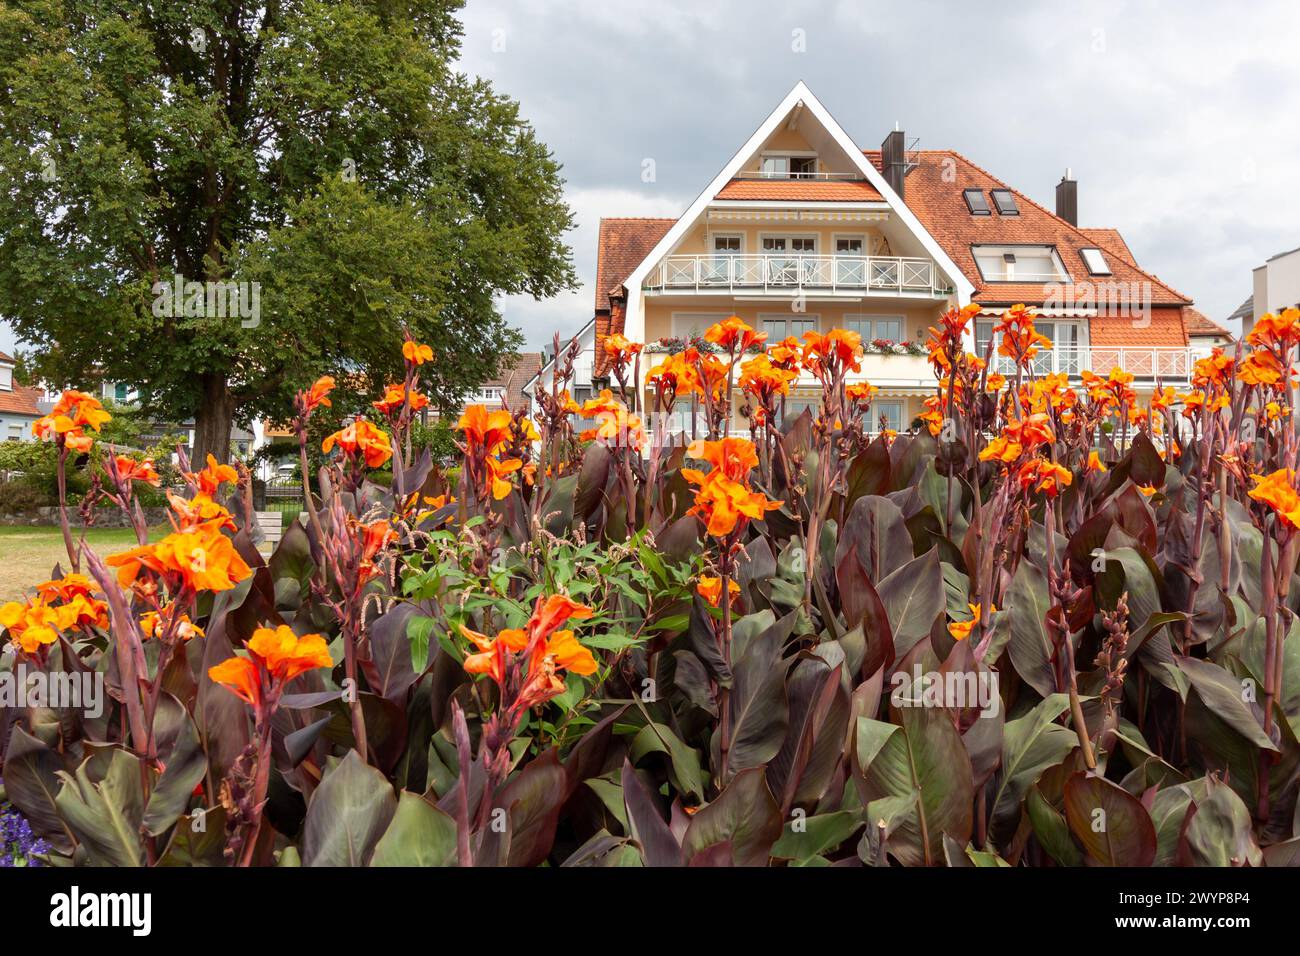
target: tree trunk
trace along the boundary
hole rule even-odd
[[[219,463],[228,463],[231,456],[231,436],[235,403],[224,376],[214,373],[206,373],[200,376],[202,399],[195,417],[195,435],[192,462],[194,469],[202,468],[208,454],[212,454]]]

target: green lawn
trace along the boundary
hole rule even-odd
[[[34,585],[48,579],[56,563],[67,569],[68,559],[59,527],[3,526],[0,530],[0,603],[18,599]],[[101,557],[130,548],[136,543],[135,534],[131,529],[92,529],[86,532],[86,541]],[[79,540],[80,532],[74,532],[74,540]],[[167,529],[158,528],[159,535]]]

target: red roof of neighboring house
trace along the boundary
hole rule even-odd
[[[538,352],[525,352],[510,357],[504,360],[502,369],[498,375],[484,383],[485,387],[503,387],[506,392],[506,402],[513,411],[529,401],[521,389],[541,370],[542,358]]]
[[[867,181],[819,180],[731,179],[714,198],[721,200],[842,202],[882,201],[883,197],[875,187]]]
[[[599,231],[595,307],[598,312],[609,310],[609,297],[642,261],[677,220],[669,218],[643,218],[602,218]]]
[[[1152,306],[1190,304],[1191,300],[1133,264],[1131,252],[1115,230],[1082,230],[1065,221],[953,150],[925,150],[914,153],[918,165],[906,176],[903,195],[908,206],[976,288],[975,300],[986,303],[1012,303],[1041,304],[1053,294],[1049,284],[985,282],[977,266],[971,249],[973,245],[1039,244],[1054,245],[1066,270],[1075,282],[1133,283],[1139,291],[1149,282]],[[971,215],[963,196],[963,189],[1007,189],[1014,195],[1020,215]],[[1091,246],[1103,251],[1113,274],[1107,276],[1090,277],[1079,252]]]
[[[1207,336],[1216,336],[1224,338],[1228,341],[1234,341],[1234,335],[1226,328],[1210,319],[1198,310],[1191,307],[1184,307],[1183,312],[1183,318],[1188,335]]]
[[[41,394],[40,390],[14,384],[12,391],[0,389],[0,413],[16,414],[36,418],[40,417],[41,413],[37,407],[37,402]]]
[[[0,363],[14,364],[16,361],[13,357],[2,351],[0,351]]]

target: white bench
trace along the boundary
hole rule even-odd
[[[282,537],[282,514],[278,511],[256,511],[255,514],[259,528],[265,541],[273,547],[279,544]]]

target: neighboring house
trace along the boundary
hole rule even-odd
[[[19,385],[14,381],[15,359],[0,351],[0,440],[23,441],[33,439],[32,424],[43,414],[37,405],[41,395],[40,390]]]
[[[1228,351],[1235,342],[1233,334],[1225,327],[1211,320],[1195,308],[1187,307],[1184,311],[1184,320],[1190,348],[1199,356],[1207,355],[1215,348],[1221,348]]]
[[[1273,256],[1252,272],[1252,296],[1231,316],[1242,320],[1242,336],[1247,335],[1261,316],[1267,313],[1277,313],[1287,308],[1300,306],[1300,247]]]
[[[1117,230],[1080,228],[1077,223],[1077,184],[1068,173],[1056,188],[1056,210],[1047,210],[952,149],[908,150],[903,132],[890,132],[880,150],[859,149],[803,83],[799,83],[678,219],[602,219],[598,247],[596,309],[589,328],[594,361],[591,389],[605,384],[608,372],[602,341],[614,331],[647,345],[640,364],[642,376],[657,362],[656,353],[675,351],[716,321],[734,314],[769,334],[769,342],[842,326],[859,332],[866,347],[861,376],[878,386],[874,418],[897,430],[909,427],[936,383],[920,346],[944,309],[973,302],[981,304],[970,346],[981,353],[1002,311],[1018,302],[1036,307],[1039,329],[1055,343],[1038,358],[1038,372],[1130,371],[1140,394],[1148,394],[1157,382],[1186,386],[1194,358],[1187,325],[1191,299],[1141,269]],[[819,392],[807,374],[795,383],[786,413],[815,405]]]
[[[486,382],[467,398],[464,405],[481,404],[493,409],[502,407],[502,401],[513,411],[529,401],[528,387],[538,376],[543,364],[543,356],[536,352],[523,352],[506,358],[499,374]]]

